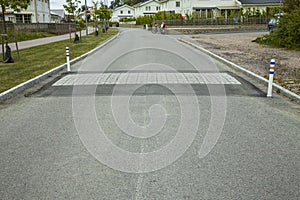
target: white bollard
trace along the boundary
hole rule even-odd
[[[70,72],[71,71],[70,64],[69,51],[69,47],[66,47],[66,55],[67,67],[67,71]]]
[[[271,59],[269,73],[269,77],[268,90],[267,97],[272,97],[272,93],[273,79],[275,67],[275,60],[273,59]]]

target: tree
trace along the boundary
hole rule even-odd
[[[279,22],[278,29],[274,31],[273,35],[276,40],[278,44],[278,46],[283,47],[290,49],[295,49],[300,50],[300,7],[296,9],[295,9],[290,13],[282,17]]]
[[[80,10],[78,9],[81,9],[77,6],[82,2],[79,0],[66,0],[67,5],[64,4],[63,6],[66,11],[67,11],[69,15],[71,14],[73,17],[76,22],[76,12],[77,14]],[[70,20],[70,16],[68,17]]]
[[[124,0],[124,4],[126,4],[132,6],[139,3],[147,1],[148,0]]]
[[[112,11],[107,7],[109,6],[105,5],[102,1],[100,4],[99,15],[100,19],[102,19],[107,20],[107,21],[111,19],[112,13]]]
[[[22,9],[26,9],[27,8],[29,4],[29,0],[0,0],[0,2],[2,13],[3,28],[4,34],[7,34],[7,30],[6,26],[5,17],[6,8],[10,8],[18,12]]]
[[[100,7],[98,7],[99,3],[98,1],[96,2],[93,1],[93,15],[95,18],[95,20],[99,19],[105,22],[106,21],[110,20],[112,15],[112,11],[109,9],[107,5],[106,5],[102,2],[100,3]]]
[[[139,3],[145,2],[148,0],[113,0],[113,2],[112,0],[109,8],[112,9],[114,9],[125,4],[128,4],[126,5],[132,6]]]
[[[273,46],[279,47],[283,47],[289,49],[300,50],[300,7],[298,7],[290,12],[290,13],[283,15],[280,19],[276,29],[269,34],[257,39],[257,42]]]
[[[81,2],[80,0],[66,0],[67,5],[64,4],[63,6],[66,11],[67,11],[69,15],[68,16],[69,21],[71,20],[70,18],[70,14],[72,14],[74,22],[75,22],[75,39],[77,35],[76,30],[78,27],[76,26],[77,20],[77,16],[79,14],[80,10],[80,8],[78,7]],[[70,42],[71,40],[71,31],[69,28]],[[76,14],[77,12],[77,15]]]
[[[114,9],[123,5],[123,1],[121,0],[114,0],[113,2],[112,0],[110,7],[108,8],[113,9]]]
[[[103,30],[105,30],[106,32],[107,28],[107,20],[108,22],[111,18],[112,14],[112,10],[109,9],[107,5],[105,5],[102,1],[100,4],[100,8],[98,12],[98,15],[101,21],[102,19],[103,23]]]
[[[95,29],[97,26],[98,16],[99,10],[98,6],[99,2],[97,1],[98,2],[92,1],[93,5],[93,9],[91,13],[92,17],[94,21],[94,23]]]
[[[300,0],[283,0],[283,3],[285,12],[289,13],[298,8],[300,8]]]
[[[86,6],[84,5],[82,5],[79,9],[80,12],[84,12],[86,10]]]

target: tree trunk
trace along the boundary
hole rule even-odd
[[[5,6],[3,5],[1,5],[2,10],[2,14],[3,28],[4,34],[7,34],[5,19],[5,14],[4,16],[5,12]],[[1,36],[2,44],[2,61],[4,61],[4,37],[6,36]]]
[[[7,34],[6,24],[5,19],[5,6],[3,5],[1,5],[2,11],[2,16],[3,26],[4,34]]]

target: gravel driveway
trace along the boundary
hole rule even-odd
[[[252,33],[244,33],[222,34],[203,34],[192,37],[192,39],[198,42],[202,47],[235,63],[263,77],[268,78],[269,68],[269,63],[272,58],[276,60],[275,73],[274,79],[276,83],[299,95],[300,95],[300,52],[270,47],[258,44],[254,40],[258,37],[269,33],[265,32],[254,32]]]

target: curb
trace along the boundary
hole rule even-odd
[[[267,86],[268,84],[268,80],[246,69],[241,67],[242,66],[237,65],[232,62],[225,59],[209,51],[197,45],[185,40],[181,38],[177,40],[191,46],[197,49],[210,56],[226,65],[239,71],[250,77]],[[300,96],[290,91],[275,83],[273,83],[273,88],[275,88],[277,92],[299,103],[300,101]]]
[[[21,93],[23,91],[44,80],[52,75],[57,73],[67,67],[67,64],[65,63],[38,76],[29,80],[14,87],[1,93],[0,94],[0,102],[4,101],[13,97],[17,94]],[[97,51],[98,50],[102,48],[117,38],[120,34],[120,31],[119,33],[99,46],[92,50],[70,61],[70,64],[72,64],[76,63]]]

